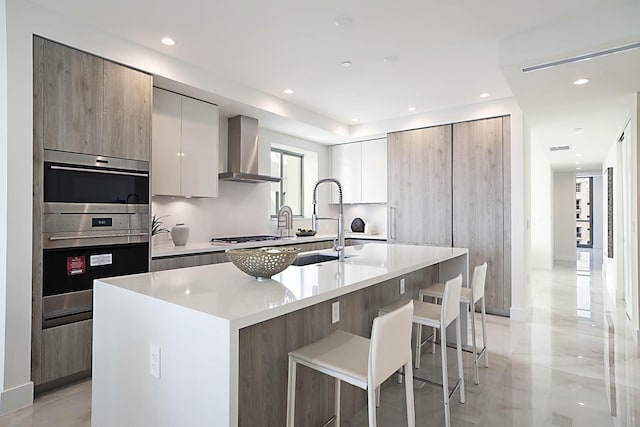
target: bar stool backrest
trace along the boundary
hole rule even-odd
[[[445,328],[446,327],[459,316],[460,308],[459,306],[460,302],[461,289],[462,283],[462,276],[461,274],[456,277],[447,281],[444,290],[441,311],[441,318],[444,323]]]
[[[473,300],[474,305],[478,301],[484,297],[485,287],[486,274],[487,270],[487,262],[485,262],[481,265],[475,266],[472,280]]]
[[[368,366],[368,387],[373,388],[377,387],[393,373],[404,365],[411,361],[412,357],[411,346],[411,337],[413,313],[413,301],[409,301],[407,304],[387,314],[374,318],[371,335]]]

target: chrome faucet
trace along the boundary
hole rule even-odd
[[[280,237],[283,237],[284,231],[286,230],[287,237],[291,237],[291,231],[293,228],[293,214],[292,210],[288,205],[284,205],[279,209],[277,219],[278,217],[278,229],[280,232]]]
[[[337,242],[334,241],[334,249],[338,254],[338,262],[344,262],[344,252],[345,248],[344,229],[343,202],[343,196],[341,183],[337,179],[331,178],[324,178],[317,181],[314,186],[313,195],[312,229],[317,232],[318,230],[318,220],[334,220],[337,218],[319,218],[316,213],[317,197],[317,189],[320,184],[327,182],[332,182],[337,185],[339,192],[339,214],[337,219],[338,223],[338,235]]]

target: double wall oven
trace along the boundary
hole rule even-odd
[[[99,278],[147,272],[149,268],[149,162],[129,160],[82,154],[45,150],[44,158],[43,267],[43,328],[51,327],[92,318],[92,281]]]

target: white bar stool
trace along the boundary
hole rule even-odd
[[[340,392],[341,380],[368,391],[368,415],[370,427],[376,427],[376,392],[378,387],[398,369],[403,368],[407,377],[405,389],[406,397],[408,426],[415,427],[415,420],[412,373],[411,332],[413,309],[413,303],[409,302],[392,312],[374,319],[370,339],[342,331],[337,331],[326,337],[289,353],[289,363],[287,405],[287,427],[293,427],[295,422],[295,406],[296,368],[298,363],[336,378],[335,389],[336,426],[340,426]]]
[[[417,342],[421,342],[421,329],[423,325],[429,327],[440,329],[442,338],[441,345],[442,369],[442,387],[444,399],[445,425],[450,427],[450,418],[449,401],[458,388],[460,393],[460,403],[465,403],[464,379],[463,374],[461,337],[459,316],[460,312],[460,295],[462,284],[462,274],[455,278],[447,281],[444,287],[443,301],[442,305],[419,301],[413,301],[414,305],[413,323],[417,323]],[[450,392],[448,385],[448,376],[446,347],[446,329],[454,320],[456,324],[456,334],[458,369],[458,380]],[[406,303],[406,300],[380,309],[379,313],[383,313],[395,310],[397,306]],[[408,376],[404,382],[412,382],[413,378]],[[419,352],[415,358],[419,362]],[[423,381],[431,383],[431,381],[415,378]]]
[[[485,367],[488,368],[487,337],[485,315],[486,317],[485,301],[484,297],[487,267],[487,262],[475,267],[472,280],[470,287],[461,289],[461,293],[460,302],[469,305],[472,316],[472,350],[474,362],[474,372],[475,376],[474,380],[475,384],[479,384],[478,365],[480,358],[484,357]],[[437,300],[442,299],[445,287],[441,282],[419,291],[419,300],[423,302],[425,297],[431,297]],[[476,339],[475,314],[475,304],[481,300],[481,314],[483,343],[483,347],[478,353]],[[420,355],[422,344],[420,336],[417,346],[417,353]],[[420,361],[416,357],[416,367],[419,368]],[[434,334],[434,347],[435,345],[435,332]]]

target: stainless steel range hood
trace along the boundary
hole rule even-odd
[[[219,173],[219,180],[233,181],[249,183],[280,182],[280,178],[263,175],[258,174],[258,120],[250,117],[240,115],[228,119],[228,172]]]

